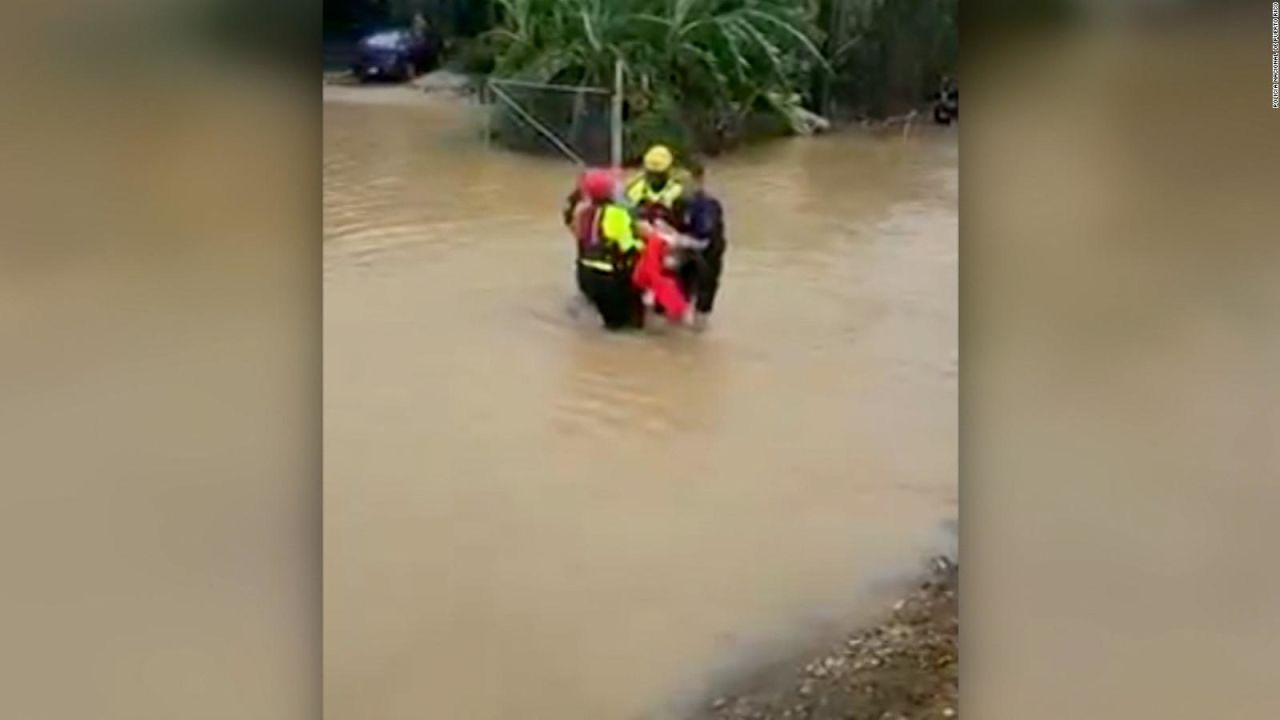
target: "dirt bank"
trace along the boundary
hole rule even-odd
[[[794,663],[750,679],[732,693],[717,699],[688,720],[940,720],[958,718],[958,565],[941,557],[933,562],[930,574],[909,595],[897,603],[889,616],[878,624],[852,633]]]

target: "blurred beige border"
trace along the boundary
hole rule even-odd
[[[1078,25],[985,37],[965,26],[962,228],[962,544],[969,559],[962,590],[963,712],[979,718],[1274,718],[1275,651],[1280,648],[1280,585],[1268,564],[1280,496],[1280,386],[1273,376],[1280,363],[1280,294],[1276,224],[1277,117],[1266,106],[1264,31],[1267,7],[1259,3],[1252,14],[1182,10],[1085,16]]]
[[[1101,16],[1069,34],[994,36],[967,22],[964,28],[962,454],[965,551],[963,713],[984,718],[1275,718],[1275,651],[1280,645],[1280,588],[1268,562],[1280,492],[1275,196],[1275,115],[1267,106],[1266,3],[1231,8]],[[0,526],[5,589],[0,596],[0,716],[28,718],[306,718],[319,716],[318,121],[313,90],[237,64],[148,64],[145,45],[129,49],[144,61],[126,70],[52,62],[16,42],[4,44],[14,93],[4,105],[0,192],[0,365],[8,382],[0,416],[4,482]],[[40,4],[42,22],[94,26],[78,6]],[[11,39],[25,35],[26,22],[8,23]]]

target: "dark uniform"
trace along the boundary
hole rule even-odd
[[[701,249],[690,250],[689,260],[680,268],[680,279],[682,288],[688,296],[695,298],[695,309],[702,314],[708,314],[712,312],[722,270],[726,245],[723,209],[720,202],[701,188],[683,198],[680,204],[681,217],[679,227],[683,233],[705,244]]]

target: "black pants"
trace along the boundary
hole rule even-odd
[[[712,312],[723,266],[723,249],[713,246],[702,252],[691,251],[678,272],[679,283],[686,295],[694,300],[695,308],[699,313],[708,314]]]
[[[600,313],[605,327],[610,330],[620,330],[630,328],[638,328],[643,326],[643,305],[627,274],[616,272],[608,272],[579,265],[577,271],[578,286]]]

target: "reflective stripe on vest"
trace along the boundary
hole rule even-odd
[[[667,181],[662,190],[658,191],[653,190],[643,175],[633,180],[627,191],[628,198],[635,204],[650,203],[662,205],[670,209],[683,193],[683,188],[681,184],[672,178]]]
[[[582,265],[586,267],[606,272],[612,273],[615,269],[613,264],[607,261],[585,258],[578,260]]]

